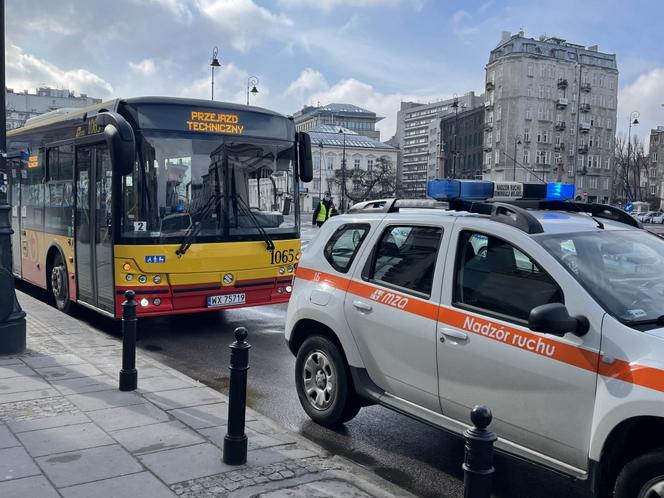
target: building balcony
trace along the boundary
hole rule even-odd
[[[488,153],[492,151],[492,148],[489,144],[487,147],[486,145],[483,149],[484,152]]]
[[[486,91],[491,91],[495,89],[495,85],[493,81],[487,81],[485,87]]]
[[[565,109],[568,105],[569,103],[567,98],[560,98],[556,100],[556,107],[559,109]]]
[[[484,125],[484,130],[487,131],[491,131],[493,128],[493,123],[491,122],[485,122]]]
[[[587,133],[590,131],[591,127],[590,123],[588,122],[582,122],[580,123],[579,124],[579,131],[582,133]]]
[[[566,150],[565,149],[565,145],[564,143],[554,144],[554,150],[558,152]]]
[[[568,80],[564,78],[559,78],[557,85],[559,89],[566,89],[568,86]]]
[[[590,111],[591,107],[592,106],[588,103],[581,103],[579,107],[580,112],[586,113]]]
[[[560,131],[562,131],[566,129],[566,123],[563,121],[559,121],[555,123],[555,130]]]
[[[584,92],[590,92],[591,90],[591,85],[588,81],[588,83],[582,83],[580,87],[580,90]]]
[[[487,100],[489,101],[485,101],[484,105],[486,110],[492,110],[494,105],[493,102],[494,101]]]
[[[585,145],[580,145],[578,148],[578,153],[581,154],[587,154],[589,150],[589,149],[588,145],[587,145],[583,144]]]

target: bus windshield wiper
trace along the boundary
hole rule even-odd
[[[267,233],[251,211],[250,208],[242,198],[237,194],[233,195],[233,199],[237,201],[237,205],[239,206],[241,211],[245,213],[255,226],[259,232],[266,244],[266,250],[273,252],[275,248],[274,242]]]
[[[176,255],[180,257],[185,254],[191,245],[193,239],[200,231],[202,226],[202,222],[213,209],[216,209],[223,196],[219,196],[213,192],[206,202],[198,211],[197,221],[194,222],[188,229],[181,241],[180,245],[176,251]]]

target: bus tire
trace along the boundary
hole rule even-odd
[[[68,314],[71,302],[69,294],[68,275],[66,264],[62,255],[59,251],[57,251],[50,266],[49,277],[49,283],[48,287],[55,305],[57,309]]]

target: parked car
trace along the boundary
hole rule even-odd
[[[664,211],[657,211],[650,217],[648,222],[650,223],[659,224],[664,224]]]

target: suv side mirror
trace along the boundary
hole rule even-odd
[[[574,317],[570,316],[565,305],[561,303],[550,303],[535,307],[530,312],[528,324],[530,329],[534,331],[555,335],[561,337],[567,333],[571,333],[580,337],[586,334],[589,329],[589,323],[586,317],[580,316]]]
[[[118,174],[122,176],[129,174],[133,171],[136,153],[136,148],[134,132],[130,124],[119,114],[115,112],[103,111],[96,116],[96,122],[104,131],[104,135],[109,149],[114,171]]]
[[[298,152],[298,171],[300,180],[305,183],[311,182],[313,178],[313,163],[311,147],[311,140],[309,134],[304,132],[297,132]]]

